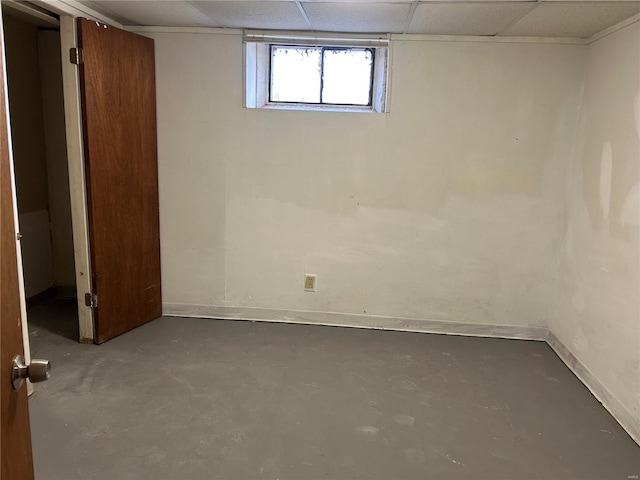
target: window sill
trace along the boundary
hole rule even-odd
[[[258,108],[262,109],[281,110],[308,111],[344,112],[355,113],[380,113],[370,106],[351,106],[329,105],[305,104],[292,104],[272,103],[268,103]]]

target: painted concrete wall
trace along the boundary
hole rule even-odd
[[[235,306],[376,315],[487,324],[544,326],[555,309],[555,288],[564,209],[564,179],[580,102],[584,47],[576,45],[402,41],[394,42],[390,111],[387,115],[247,109],[242,108],[242,45],[240,35],[153,33],[156,43],[161,231],[164,303],[171,304]],[[303,292],[304,273],[318,274],[318,293]]]
[[[589,45],[584,82],[584,94],[574,153],[567,174],[566,202],[568,209],[564,224],[564,239],[561,251],[560,272],[557,296],[558,306],[557,316],[550,322],[550,329],[581,363],[610,391],[614,408],[618,404],[627,410],[628,425],[640,433],[640,126],[640,23],[636,24]]]
[[[49,218],[46,158],[40,91],[40,82],[38,64],[37,27],[5,14],[4,25],[5,29],[9,103],[11,124],[20,230],[23,235],[22,248],[26,298],[41,292],[54,285]]]

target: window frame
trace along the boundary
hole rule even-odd
[[[244,58],[243,67],[243,106],[248,109],[344,112],[363,113],[387,113],[389,102],[391,53],[389,35],[369,36],[355,34],[336,36],[317,36],[313,34],[306,36],[296,36],[265,31],[245,31],[243,38],[243,52]],[[271,45],[299,47],[335,47],[363,49],[371,49],[373,54],[371,86],[370,91],[371,100],[369,105],[355,105],[320,103],[270,102],[270,79]]]
[[[305,45],[297,45],[274,43],[269,43],[269,74],[268,97],[268,104],[273,105],[283,104],[290,105],[302,105],[344,107],[371,108],[373,104],[373,95],[375,71],[376,48],[360,46],[351,46],[319,45],[315,46]],[[272,99],[273,73],[273,53],[274,49],[279,47],[290,48],[313,48],[320,49],[320,60],[321,62],[320,71],[319,102],[276,101]],[[323,101],[325,51],[351,51],[349,50],[367,51],[371,53],[371,66],[369,78],[368,100],[366,104],[334,103]]]

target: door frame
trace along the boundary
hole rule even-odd
[[[92,278],[90,254],[89,232],[82,115],[79,68],[69,60],[70,49],[77,47],[77,27],[76,18],[80,16],[97,20],[119,28],[124,27],[117,22],[81,4],[57,0],[44,0],[37,3],[60,16],[60,27],[63,89],[67,151],[74,252],[79,331],[79,343],[94,343],[95,331],[93,309],[85,303],[85,294],[92,293]]]
[[[70,49],[77,47],[76,21],[74,17],[65,15],[60,17],[60,29],[62,60],[63,89],[67,153],[74,252],[79,331],[79,342],[84,343],[94,343],[94,326],[93,311],[91,307],[86,305],[84,299],[86,293],[91,293],[91,269],[85,168],[82,123],[79,71],[78,67],[70,62],[69,57]]]
[[[61,0],[43,0],[35,2],[47,10],[54,12],[60,16],[60,28],[63,88],[68,167],[76,281],[76,287],[80,343],[94,343],[95,331],[93,309],[85,304],[85,294],[92,293],[92,286],[86,181],[79,67],[70,61],[70,49],[77,47],[77,17],[91,18],[123,29],[123,25],[104,15],[77,2]]]
[[[97,20],[122,29],[122,24],[84,5],[72,0],[38,0],[31,2],[45,10],[58,15],[61,41],[63,94],[71,211],[79,332],[79,343],[94,343],[94,321],[92,308],[85,304],[85,294],[92,292],[89,234],[83,136],[79,68],[70,62],[70,49],[77,47],[76,17],[83,17]],[[30,362],[30,353],[22,261],[22,255],[19,241],[17,241],[19,264],[20,298],[23,320],[23,336],[26,361]],[[18,228],[17,208],[14,212],[17,232]],[[15,0],[2,0],[8,4],[16,4]],[[37,17],[42,14],[34,9],[32,15]],[[29,7],[22,7],[22,12],[29,13]],[[30,392],[33,387],[29,384]]]

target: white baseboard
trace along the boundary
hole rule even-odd
[[[618,399],[588,370],[556,336],[553,332],[548,330],[547,343],[567,366],[590,391],[594,396],[609,412],[626,431],[636,443],[640,444],[640,420],[634,417]]]
[[[403,331],[422,333],[448,334],[466,336],[535,340],[545,341],[548,330],[544,327],[531,326],[475,324],[424,319],[404,318],[370,315],[308,311],[287,310],[243,307],[197,305],[163,303],[163,315],[168,316],[207,318],[231,320],[242,320],[335,326],[358,328]]]

